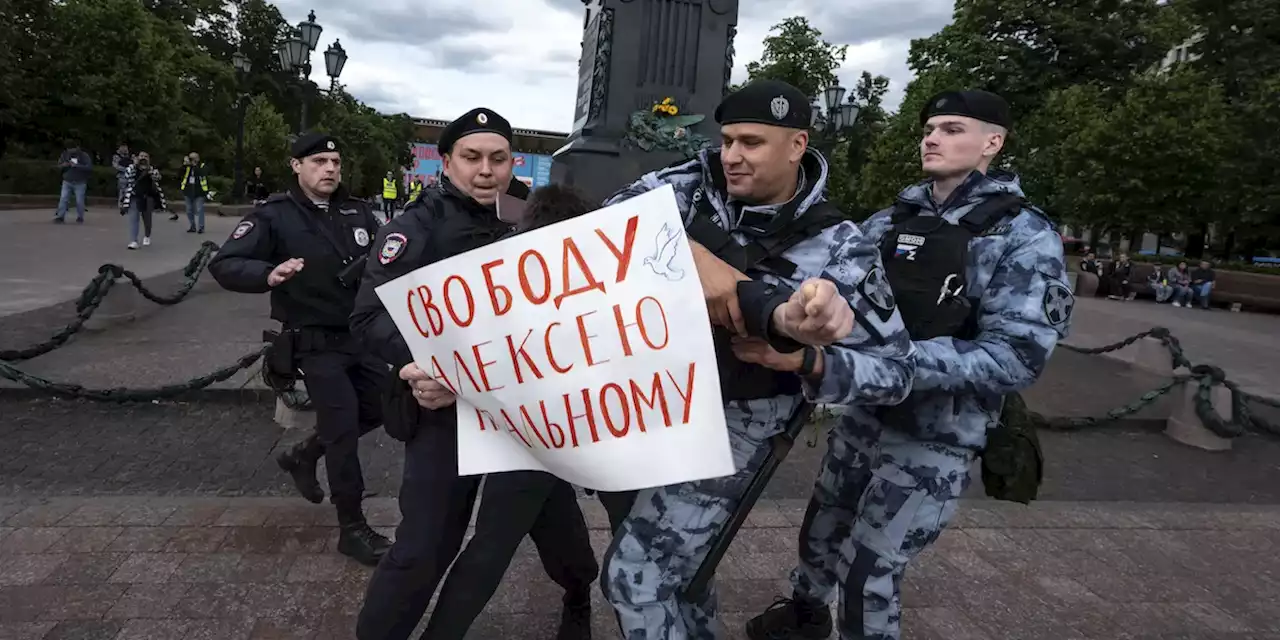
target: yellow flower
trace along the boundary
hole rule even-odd
[[[679,110],[675,105],[671,105],[669,111],[670,115],[674,116],[678,114]]]
[[[673,98],[671,97],[667,97],[663,100],[662,104],[667,105],[667,104],[671,104],[673,102]]]

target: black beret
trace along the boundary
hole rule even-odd
[[[756,123],[798,129],[808,129],[812,124],[812,109],[809,99],[797,88],[785,82],[774,80],[756,80],[725,97],[715,111],[714,117],[719,124],[724,125],[739,123]]]
[[[299,159],[320,153],[333,152],[340,152],[340,146],[338,140],[329,134],[313,132],[300,136],[293,144],[291,150],[292,158]]]
[[[955,115],[969,117],[1012,130],[1012,117],[1009,105],[1002,97],[990,92],[979,90],[941,92],[929,99],[920,115],[921,126],[932,117],[940,115]]]
[[[453,146],[461,137],[476,133],[496,133],[511,142],[512,136],[512,130],[508,121],[497,113],[487,108],[476,108],[447,124],[442,131],[438,143],[438,149],[440,153],[445,154],[450,153]]]

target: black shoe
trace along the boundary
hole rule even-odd
[[[323,502],[325,495],[317,478],[317,465],[323,451],[318,442],[317,438],[313,435],[278,455],[277,462],[280,468],[290,474],[299,493],[307,500],[315,504],[319,504]]]
[[[170,221],[177,221],[180,217],[176,214],[172,214],[169,218]]]
[[[196,233],[197,230],[193,227],[187,230],[187,233]]]
[[[566,593],[562,610],[561,620],[556,640],[591,640],[591,600],[589,592],[573,594]]]
[[[65,224],[65,219],[63,218],[58,217],[54,217],[53,222],[55,224]]]
[[[341,525],[338,546],[338,552],[368,566],[376,566],[391,546],[391,541],[375,531],[364,521]]]
[[[824,640],[829,637],[833,629],[830,611],[825,605],[805,603],[798,600],[787,598],[778,598],[764,613],[749,620],[746,626],[747,637],[753,640]]]

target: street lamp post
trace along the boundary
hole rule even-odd
[[[825,89],[822,93],[825,109],[819,108],[817,99],[813,99],[812,120],[811,125],[814,130],[820,133],[821,146],[828,147],[827,151],[832,150],[839,141],[839,136],[854,125],[860,109],[856,104],[842,102],[848,90],[838,85],[834,85]]]
[[[232,57],[233,65],[236,71],[238,96],[238,125],[234,169],[234,184],[232,192],[232,199],[243,197],[243,156],[247,94],[244,90],[244,83],[252,68],[251,61],[242,53],[238,51]]]
[[[290,38],[281,43],[277,51],[282,70],[297,82],[301,95],[299,135],[306,131],[307,124],[308,98],[308,88],[322,92],[310,79],[311,68],[310,57],[317,47],[323,28],[315,20],[315,11],[311,10],[306,21],[299,23]],[[331,80],[329,91],[333,90],[347,60],[347,54],[336,39],[333,44],[324,52],[326,71]]]

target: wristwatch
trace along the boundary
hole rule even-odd
[[[817,349],[812,346],[805,346],[803,350],[803,358],[801,366],[797,373],[803,377],[808,377],[812,375],[817,363]]]

